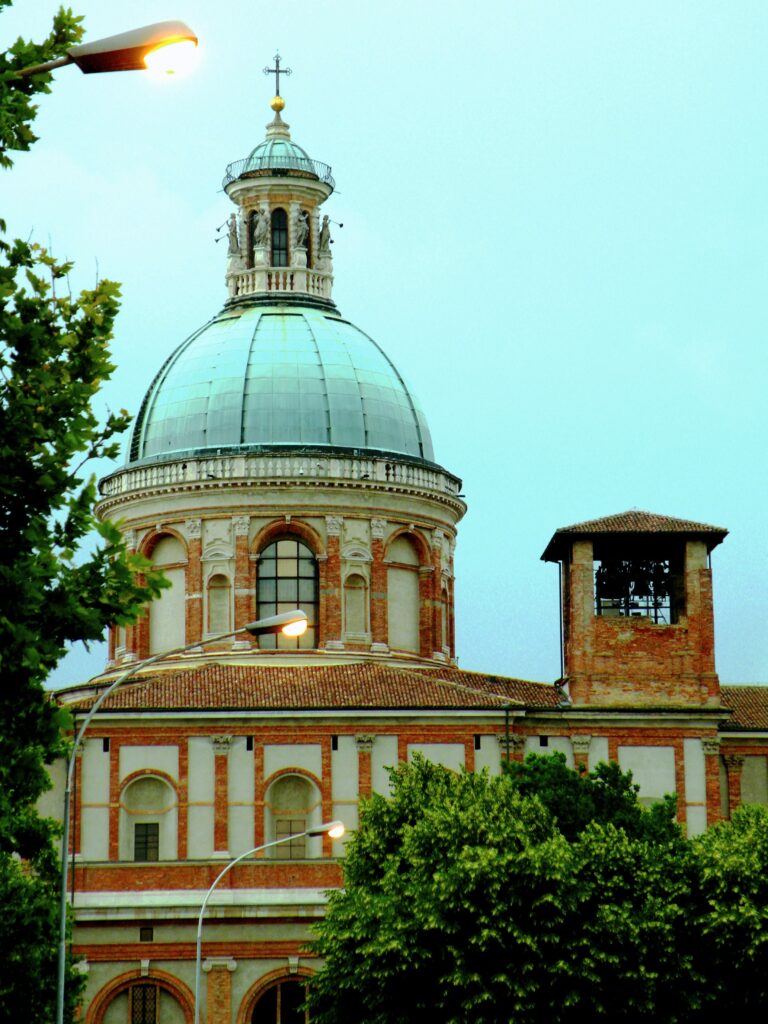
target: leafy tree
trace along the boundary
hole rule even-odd
[[[116,437],[129,423],[125,411],[99,422],[90,404],[114,368],[107,350],[118,305],[118,286],[107,280],[73,298],[66,281],[71,265],[57,262],[38,245],[4,238],[5,226],[0,220],[0,674],[4,692],[0,707],[0,898],[6,914],[1,954],[6,968],[0,988],[0,1007],[33,1023],[50,1020],[55,993],[57,879],[53,824],[37,815],[34,804],[49,783],[45,766],[65,751],[60,732],[66,720],[44,689],[45,679],[63,655],[68,642],[100,639],[107,624],[133,621],[164,583],[142,560],[128,554],[115,526],[94,519],[95,481],[86,468],[91,459],[117,455]],[[0,59],[0,166],[12,166],[10,151],[28,149],[35,138],[30,126],[35,114],[34,95],[50,91],[50,74],[19,78],[16,70],[60,56],[82,37],[81,19],[64,9],[55,14],[51,35],[40,44],[18,40]],[[83,545],[96,532],[102,542],[96,550],[84,554]]]
[[[401,1024],[428,1018],[448,1022],[575,1022],[584,1016],[607,1021],[685,1020],[698,1002],[694,961],[684,953],[690,894],[690,862],[680,855],[682,840],[674,829],[668,840],[597,819],[578,828],[569,841],[537,795],[524,795],[512,775],[458,774],[419,759],[392,772],[392,799],[375,796],[364,804],[360,829],[347,848],[344,889],[331,895],[327,917],[318,926],[314,950],[326,963],[309,987],[309,1004],[316,1024],[364,1019],[375,1024]]]
[[[708,994],[709,1019],[722,1021],[725,1012],[738,1020],[759,1019],[768,1009],[768,807],[744,806],[735,811],[731,821],[718,823],[694,841],[699,878],[698,930],[701,938],[703,960],[709,981]]]
[[[676,799],[672,794],[645,810],[638,800],[639,787],[632,782],[631,772],[623,772],[616,762],[599,764],[591,771],[575,771],[568,768],[564,754],[557,752],[547,756],[531,754],[522,762],[505,762],[504,767],[520,794],[537,796],[554,816],[560,831],[568,840],[574,840],[592,821],[615,824],[633,838],[659,842],[682,841],[682,833],[676,822]]]

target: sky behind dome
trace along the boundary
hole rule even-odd
[[[92,39],[158,20],[182,18],[201,39],[201,65],[188,78],[159,83],[139,73],[86,76],[73,67],[60,70],[34,127],[41,140],[2,177],[2,209],[12,235],[30,236],[77,263],[72,286],[89,288],[98,274],[124,283],[114,348],[117,370],[101,404],[137,410],[144,391],[167,354],[223,304],[226,242],[214,242],[232,207],[220,187],[225,165],[246,155],[263,137],[274,87],[262,71],[278,49],[293,73],[281,89],[293,138],[314,158],[332,165],[338,188],[324,208],[334,220],[334,297],[341,311],[381,345],[418,395],[431,427],[437,461],[462,478],[469,510],[459,529],[456,566],[458,655],[461,667],[547,681],[560,675],[557,568],[539,559],[555,528],[634,507],[727,527],[731,533],[713,553],[718,668],[723,682],[768,682],[766,494],[766,131],[768,4],[743,0],[580,0],[409,1],[284,0],[280,4],[134,1],[130,6],[88,0],[74,4]],[[20,0],[0,18],[0,42],[44,35],[55,4]],[[76,649],[52,677],[58,686],[102,670],[104,648],[86,657]]]

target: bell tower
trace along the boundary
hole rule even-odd
[[[709,554],[727,535],[726,529],[635,510],[557,529],[541,558],[561,565],[561,604],[564,676],[574,705],[715,706],[719,703],[719,681],[715,670],[712,583]]]

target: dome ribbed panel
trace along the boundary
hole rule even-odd
[[[132,434],[130,462],[205,449],[311,446],[367,449],[394,453],[430,461],[434,459],[429,431],[419,405],[388,357],[369,337],[349,322],[315,309],[260,306],[221,315],[189,339],[170,358],[148,392]]]

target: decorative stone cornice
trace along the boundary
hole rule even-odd
[[[591,735],[575,735],[571,737],[572,750],[574,754],[585,755],[589,754],[592,739]]]
[[[213,746],[215,756],[223,756],[228,754],[233,737],[230,735],[215,735],[211,737],[211,742]]]
[[[248,536],[250,524],[250,517],[245,515],[233,516],[232,519],[233,530],[235,537]]]
[[[371,518],[371,531],[373,539],[383,539],[385,535],[387,524],[386,520],[378,518]]]
[[[185,523],[185,528],[187,535],[190,539],[200,539],[202,532],[202,520],[198,518],[194,519],[188,519]]]
[[[325,517],[327,534],[329,536],[340,536],[343,528],[343,517],[330,515]]]
[[[225,970],[232,973],[237,969],[238,963],[234,958],[220,957],[222,958],[206,958],[202,964],[202,970],[206,973],[217,970]]]
[[[508,737],[506,733],[499,733],[496,738],[502,751],[506,751],[507,739],[509,740],[510,753],[521,753],[525,748],[526,737],[519,734],[510,733]]]

